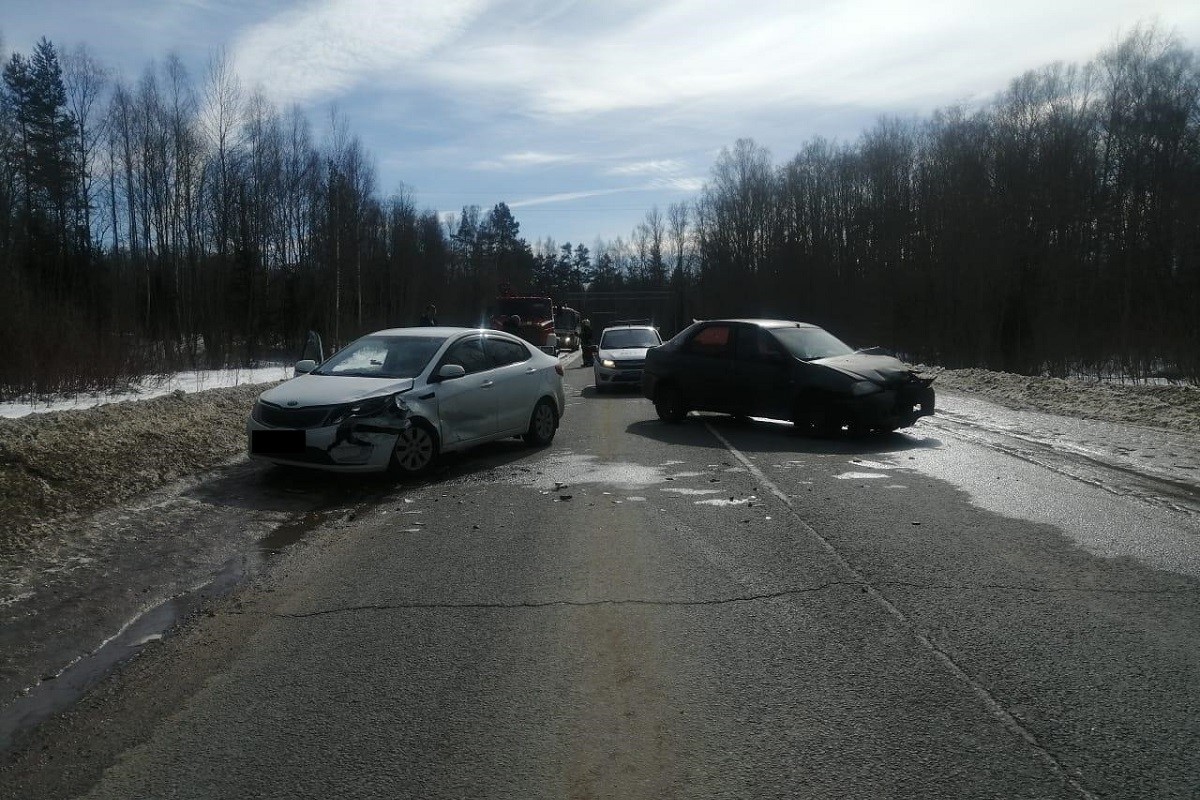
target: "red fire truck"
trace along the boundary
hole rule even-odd
[[[520,296],[509,293],[503,293],[497,299],[491,322],[492,329],[505,331],[519,336],[549,354],[556,355],[558,347],[554,318],[554,307],[551,298],[542,296]]]

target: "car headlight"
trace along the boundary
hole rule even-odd
[[[601,365],[607,368],[615,368],[616,364],[614,360],[605,358],[601,360]]]
[[[328,425],[338,424],[350,417],[361,418],[375,417],[394,412],[402,416],[408,414],[410,410],[398,392],[397,394],[369,398],[353,403],[345,405],[335,410],[329,419]]]
[[[882,391],[882,387],[874,382],[867,380],[861,380],[851,384],[851,395],[857,397],[864,396],[876,393]]]

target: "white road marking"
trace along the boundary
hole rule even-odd
[[[836,549],[828,540],[804,520],[787,495],[758,467],[706,421],[705,427],[768,491],[784,504],[802,531],[820,543],[823,549],[891,616],[913,636],[915,640],[953,675],[969,687],[993,716],[1005,727],[1025,741],[1039,758],[1061,779],[1082,797],[1091,800],[1098,799],[1070,774],[1056,757],[1045,748],[1030,731],[1020,724],[986,687],[972,676],[920,629]]]

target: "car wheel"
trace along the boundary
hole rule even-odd
[[[674,384],[667,384],[659,388],[655,395],[655,409],[660,419],[666,422],[673,423],[681,422],[689,412],[684,404],[682,393]]]
[[[399,435],[393,451],[392,463],[395,469],[403,474],[412,475],[423,473],[431,467],[438,457],[439,449],[436,434],[430,425],[422,420],[414,420],[410,426]]]
[[[543,398],[535,407],[531,415],[529,428],[523,439],[529,446],[542,447],[549,445],[555,435],[558,425],[558,415],[550,400]]]

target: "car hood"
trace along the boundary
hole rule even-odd
[[[817,364],[837,371],[856,379],[871,381],[880,385],[892,384],[902,382],[911,374],[911,369],[898,359],[889,356],[855,353],[846,355],[814,360],[808,363]]]
[[[262,393],[259,399],[273,404],[285,407],[325,406],[353,402],[372,396],[390,394],[410,390],[414,384],[414,379],[373,378],[367,377],[345,377],[308,374],[296,377]]]
[[[631,360],[644,359],[649,348],[645,347],[636,347],[633,348],[605,349],[601,351],[601,357],[616,360]]]

